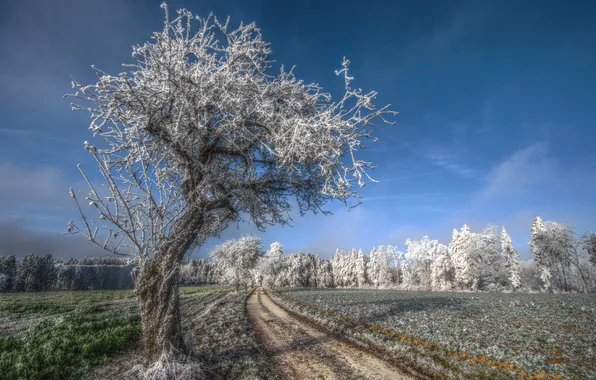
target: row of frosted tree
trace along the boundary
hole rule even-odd
[[[61,260],[54,261],[50,254],[40,256],[29,254],[18,260],[13,256],[0,256],[0,292],[15,291],[75,290],[120,289],[129,289],[133,287],[131,272],[136,264],[132,261],[114,257]]]
[[[132,260],[114,257],[103,257],[60,260],[54,261],[50,254],[40,256],[29,254],[19,260],[13,255],[0,255],[0,292],[15,291],[77,290],[124,289],[132,289],[134,285],[133,271],[137,266],[136,260]],[[180,285],[191,285],[214,284],[221,281],[221,276],[215,270],[210,260],[199,259],[183,262],[180,268]]]
[[[268,251],[263,252],[260,238],[249,236],[224,242],[210,252],[210,260],[201,259],[183,262],[180,266],[180,285],[229,284],[237,287],[261,284],[269,287],[368,288],[395,288],[411,290],[530,291],[541,290],[546,292],[561,291],[589,292],[596,290],[596,235],[590,232],[581,237],[576,237],[573,227],[550,221],[542,221],[538,216],[532,226],[530,248],[534,256],[533,260],[522,261],[506,230],[491,225],[479,232],[474,232],[465,224],[460,230],[454,229],[450,243],[446,245],[425,236],[419,240],[406,239],[406,252],[400,252],[395,246],[386,245],[373,248],[367,255],[361,250],[345,251],[338,249],[331,260],[325,260],[314,254],[301,252],[284,255],[282,244],[274,242]],[[134,286],[133,271],[137,261],[113,257],[60,260],[54,261],[51,255],[40,256],[28,255],[19,261],[13,256],[0,256],[0,291],[86,290],[95,289],[128,289]]]
[[[376,247],[367,255],[361,250],[345,251],[338,249],[331,260],[323,260],[319,256],[308,253],[283,254],[280,242],[274,242],[268,252],[262,253],[259,238],[249,236],[228,241],[211,251],[213,269],[219,282],[239,286],[260,284],[271,287],[287,287],[396,288],[409,290],[466,291],[562,291],[591,292],[596,290],[596,237],[591,231],[580,237],[575,236],[574,227],[550,221],[542,221],[538,216],[532,226],[530,247],[535,259],[522,261],[506,229],[490,226],[478,232],[474,232],[465,224],[460,230],[454,229],[450,243],[446,245],[425,236],[419,240],[408,239],[405,243],[407,252],[400,252],[395,246],[387,245]]]
[[[41,256],[30,254],[19,260],[13,255],[0,255],[0,292],[15,291],[77,290],[124,289],[132,289],[134,285],[134,270],[137,266],[136,260],[125,259],[116,257],[74,258],[66,260],[53,260],[52,255],[48,254]],[[183,262],[180,268],[180,285],[190,285],[215,284],[221,281],[221,277],[209,260],[200,259]]]

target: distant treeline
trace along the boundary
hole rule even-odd
[[[77,290],[132,289],[134,285],[132,273],[137,264],[135,260],[112,257],[86,258],[82,259],[54,260],[50,254],[39,256],[30,254],[18,260],[14,255],[6,256],[0,256],[0,292],[15,291]],[[180,273],[180,282],[184,285],[208,284],[215,283],[216,275],[210,262],[202,259],[182,263]]]

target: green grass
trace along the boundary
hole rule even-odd
[[[185,296],[192,295],[200,293],[205,294],[229,293],[231,291],[235,289],[231,286],[211,285],[206,286],[185,286],[179,288],[179,292],[182,297]]]
[[[2,308],[3,311],[9,313],[21,314],[30,313],[48,313],[50,314],[64,312],[70,309],[66,306],[57,302],[47,301],[42,301],[40,302],[9,302],[4,304]]]
[[[45,292],[4,294],[0,299],[0,374],[1,380],[24,379],[78,379],[92,367],[109,361],[116,353],[127,350],[136,345],[140,339],[141,327],[136,301],[132,290],[120,291]]]
[[[49,380],[58,379],[63,380],[80,379],[91,372],[93,367],[109,363],[118,354],[138,347],[141,335],[141,324],[136,297],[132,290],[95,290],[91,291],[58,291],[27,293],[0,294],[0,380],[40,379]],[[183,313],[190,316],[202,312],[206,305],[222,297],[234,289],[228,286],[186,286],[180,288],[181,305]]]
[[[0,375],[2,379],[77,379],[87,372],[91,367],[108,362],[114,354],[128,349],[138,342],[141,332],[140,318],[136,315],[115,316],[110,318],[82,309],[78,309],[73,312],[65,314],[51,320],[44,321],[28,331],[23,339],[11,337],[0,339]]]
[[[60,291],[29,293],[14,293],[0,295],[0,380],[27,379],[61,380],[80,379],[95,366],[109,363],[116,354],[138,347],[141,334],[141,326],[136,298],[132,290],[107,290],[103,291]],[[194,305],[196,309],[202,308],[204,303],[222,296],[230,291],[230,287],[216,286],[180,287],[181,301],[184,310]]]

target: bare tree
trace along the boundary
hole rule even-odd
[[[342,69],[335,72],[345,79],[345,93],[337,103],[316,84],[308,84],[296,79],[292,70],[270,75],[268,57],[271,51],[255,24],[242,24],[234,31],[211,15],[203,20],[182,9],[174,20],[169,20],[167,5],[161,4],[167,13],[163,30],[153,35],[152,41],[132,48],[136,63],[124,66],[130,70],[113,77],[96,68],[98,83],[86,87],[72,81],[77,93],[68,95],[86,103],[73,105],[73,109],[91,112],[92,121],[89,129],[104,139],[104,149],[85,142],[85,147],[97,162],[103,182],[102,188],[97,187],[79,164],[79,168],[90,188],[86,199],[99,220],[89,219],[73,189],[70,193],[79,206],[83,224],[68,223],[70,233],[80,233],[111,253],[138,256],[140,267],[136,287],[142,321],[144,349],[147,361],[152,364],[165,352],[184,352],[180,318],[178,288],[179,265],[185,254],[245,215],[249,216],[259,228],[289,221],[290,200],[295,197],[301,214],[310,211],[317,213],[328,199],[336,199],[351,207],[349,200],[358,198],[355,185],[363,186],[373,164],[355,158],[365,141],[378,141],[370,134],[376,127],[372,122],[390,123],[385,117],[398,115],[386,106],[377,109],[372,102],[377,92],[364,93],[352,87],[348,60],[344,58]],[[199,22],[198,32],[191,34],[192,19]]]

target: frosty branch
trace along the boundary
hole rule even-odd
[[[90,189],[85,201],[97,212],[97,220],[87,217],[73,189],[70,193],[79,207],[84,227],[69,221],[69,232],[82,234],[96,244],[113,253],[136,255],[140,268],[135,287],[139,299],[146,357],[149,363],[157,363],[163,352],[184,351],[177,288],[181,260],[185,254],[247,214],[259,228],[289,222],[290,198],[296,199],[300,213],[321,211],[326,200],[337,199],[352,208],[351,199],[358,198],[356,186],[363,187],[372,163],[356,158],[367,140],[377,141],[372,135],[377,121],[388,124],[387,117],[398,115],[385,106],[378,109],[372,104],[377,92],[364,93],[351,87],[348,59],[343,59],[342,69],[335,73],[344,76],[345,92],[337,103],[316,84],[306,84],[282,67],[278,75],[270,75],[269,46],[254,23],[240,26],[234,31],[213,16],[202,19],[183,9],[171,21],[166,7],[166,15],[163,31],[153,34],[153,41],[132,48],[136,63],[127,65],[128,71],[112,76],[94,67],[98,77],[97,84],[82,86],[73,80],[73,109],[90,112],[92,120],[89,129],[104,139],[102,146],[83,143],[98,165],[103,184],[98,188],[79,164],[79,168]],[[198,31],[192,35],[190,26],[195,18],[199,25]],[[106,237],[97,235],[101,229]]]
[[[197,17],[201,28],[192,36],[189,29],[193,15],[181,9],[174,20],[167,20],[163,31],[153,35],[154,42],[134,47],[135,64],[129,65],[130,71],[113,77],[95,68],[99,79],[95,85],[83,86],[73,81],[77,93],[69,95],[91,105],[73,104],[73,109],[89,111],[92,117],[90,130],[104,138],[108,148],[100,149],[85,142],[85,146],[98,164],[108,195],[102,198],[80,166],[91,190],[86,199],[97,210],[100,223],[91,220],[82,212],[84,228],[69,222],[69,231],[83,234],[90,240],[114,253],[122,253],[123,248],[145,259],[174,237],[173,225],[185,215],[194,214],[202,221],[194,246],[222,230],[230,222],[247,212],[260,228],[271,224],[287,222],[288,197],[296,196],[301,213],[308,211],[318,212],[325,201],[332,198],[340,200],[350,208],[349,199],[358,198],[353,185],[364,186],[371,164],[355,157],[366,140],[377,140],[371,135],[376,119],[389,124],[385,117],[397,115],[386,106],[378,109],[372,104],[377,92],[363,94],[361,89],[352,89],[348,60],[344,58],[342,69],[335,73],[344,77],[345,93],[337,103],[316,84],[305,84],[283,68],[275,77],[265,74],[270,68],[267,57],[271,52],[255,24],[241,25],[237,30],[229,31],[229,23],[222,24],[213,16],[203,19]],[[98,241],[97,230],[107,230],[106,240]],[[225,43],[221,44],[217,36],[224,36]]]

